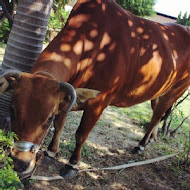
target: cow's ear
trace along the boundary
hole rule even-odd
[[[100,91],[95,90],[86,88],[77,88],[76,91],[77,99],[75,105],[74,105],[72,110],[83,110],[85,105],[88,100],[93,98],[97,97],[100,92]]]
[[[76,90],[77,98],[77,102],[80,103],[84,103],[88,100],[92,98],[98,97],[96,96],[101,92],[96,90],[85,88],[77,88]]]
[[[96,90],[84,88],[78,88],[74,90],[76,90],[77,99],[71,110],[71,111],[82,110],[83,110],[83,107],[87,101],[88,100],[92,98],[94,98],[101,92]],[[59,104],[59,112],[63,110],[64,110],[68,103],[68,102],[67,98],[71,98],[69,97],[64,97],[64,101]]]

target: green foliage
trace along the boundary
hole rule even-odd
[[[49,22],[48,23],[48,27],[46,35],[46,41],[49,42],[53,40],[53,39],[61,29],[62,29],[66,22],[69,16],[70,12],[65,10],[65,4],[69,1],[66,1],[58,0],[54,2],[52,10],[50,14]]]
[[[152,111],[150,106],[147,101],[146,103],[139,104],[129,108],[124,108],[124,114],[126,114],[131,120],[132,118],[133,123],[137,124],[138,125],[143,128],[144,127],[146,127],[149,123],[152,115]]]
[[[155,4],[155,0],[117,0],[115,1],[119,4],[125,9],[138,16],[144,17],[147,16],[151,16],[155,14],[153,7]]]
[[[1,41],[6,42],[7,42],[9,35],[6,35],[10,33],[10,26],[8,20],[9,19],[5,19],[1,27],[0,28],[0,37]]]
[[[180,14],[179,14],[177,19],[177,23],[182,25],[189,26],[190,28],[190,13],[188,17],[187,12],[182,16],[182,15],[181,11]]]
[[[0,42],[0,48],[2,48],[4,50],[6,48],[6,44],[2,42]],[[0,59],[2,58],[1,56]],[[1,32],[1,31],[0,30],[0,32]],[[0,51],[0,53],[1,53],[1,52]]]
[[[0,129],[0,180],[0,190],[6,189],[7,190],[16,190],[23,186],[22,185],[17,174],[13,169],[12,160],[9,156],[8,158],[8,149],[13,145],[13,141],[15,137],[16,138],[15,134],[10,132],[5,133],[4,131]]]
[[[73,151],[75,147],[75,140],[76,139],[72,138],[71,139],[67,141],[68,140],[61,141],[59,146],[60,148],[60,152],[64,154],[66,156],[70,156],[71,152],[73,152]],[[89,147],[88,147],[85,143],[82,148],[81,155],[87,157],[91,156],[91,152]]]
[[[165,166],[179,176],[181,176],[183,172],[183,171],[179,165],[177,164],[176,160],[172,160],[172,164],[170,164],[167,166]]]
[[[179,157],[178,161],[179,163],[180,164],[188,166],[190,166],[190,130],[189,132],[189,136],[186,136],[186,140],[184,146],[183,151]]]
[[[48,26],[49,29],[61,29],[64,25],[65,24],[70,13],[70,12],[65,10],[64,6],[64,2],[60,1],[58,1],[56,5],[55,5],[53,10],[51,12],[49,21]]]
[[[178,131],[182,133],[188,133],[189,129],[190,122],[189,113],[189,109],[188,104],[189,106],[190,100],[189,91],[188,91],[180,98],[179,98],[177,102],[173,105],[172,112],[169,116],[169,123],[171,119],[170,128],[173,129],[169,131],[172,133],[172,130],[176,130],[180,125],[180,127]],[[186,122],[183,122],[184,121]]]

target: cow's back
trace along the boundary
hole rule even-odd
[[[175,83],[178,79],[179,73],[184,72],[185,68],[189,73],[189,66],[183,66],[184,61],[189,55],[189,34],[187,30],[180,26],[176,25],[164,25],[137,17],[128,12],[123,9],[112,0],[92,1],[79,0],[73,10],[65,27],[50,45],[42,54],[39,59],[37,65],[37,70],[34,66],[34,71],[38,70],[40,64],[43,65],[43,57],[47,57],[47,53],[51,52],[50,60],[46,61],[48,66],[46,70],[51,72],[57,79],[67,81],[75,87],[86,87],[104,92],[108,91],[113,94],[112,104],[120,106],[128,106],[145,101],[149,99],[153,99],[166,93]]]
[[[145,101],[149,99],[153,99],[162,95],[168,91],[176,82],[180,73],[189,68],[189,66],[183,66],[184,59],[187,59],[189,52],[189,34],[185,28],[176,24],[168,24],[164,25],[137,17],[124,10],[111,1],[105,1],[105,3],[98,8],[96,6],[96,17],[91,15],[92,19],[88,21],[88,25],[92,25],[96,23],[97,34],[96,38],[89,38],[89,34],[95,29],[89,29],[85,26],[84,37],[87,43],[92,42],[93,46],[91,50],[83,52],[82,58],[80,61],[81,67],[83,72],[79,72],[76,78],[71,82],[77,86],[91,88],[102,91],[106,91],[110,90],[115,94],[111,104],[122,106],[130,106]]]

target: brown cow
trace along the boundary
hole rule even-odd
[[[47,152],[49,156],[54,157],[58,150],[60,136],[63,129],[67,111],[73,106],[76,98],[74,88],[76,89],[77,101],[72,110],[84,110],[80,125],[77,130],[76,135],[76,146],[68,164],[61,173],[64,177],[69,178],[74,176],[78,170],[73,167],[78,164],[81,157],[81,149],[83,144],[105,108],[109,105],[121,107],[129,107],[148,100],[152,100],[153,114],[148,131],[144,137],[140,142],[139,150],[143,150],[151,137],[156,138],[157,125],[165,112],[186,90],[190,84],[190,32],[189,28],[174,24],[168,24],[164,25],[137,17],[124,10],[112,0],[79,0],[76,4],[64,28],[42,53],[32,69],[31,74],[12,71],[5,72],[1,77],[2,90],[13,88],[13,93],[11,110],[12,118],[12,127],[19,139],[15,144],[12,154],[16,170],[27,173],[32,170],[35,164],[36,154],[48,129],[49,124],[55,114],[55,133]]]

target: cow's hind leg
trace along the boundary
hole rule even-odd
[[[171,89],[168,93],[160,97],[159,100],[155,106],[153,110],[153,115],[151,119],[150,125],[143,139],[140,141],[139,146],[140,147],[135,147],[134,153],[140,153],[144,150],[146,146],[149,142],[150,141],[150,137],[155,138],[155,134],[157,137],[158,124],[165,113],[175,102],[186,90],[187,89],[187,85],[183,84],[185,85],[177,86],[176,84],[176,88]]]
[[[77,173],[77,166],[81,158],[81,152],[82,146],[87,138],[90,132],[94,126],[101,115],[103,111],[107,106],[109,103],[109,98],[104,96],[101,96],[101,95],[96,98],[92,99],[89,100],[84,107],[84,112],[82,117],[81,122],[76,132],[75,139],[76,137],[76,143],[75,148],[70,159],[68,164],[62,169],[61,168],[60,174],[65,178],[70,178],[74,177]]]

